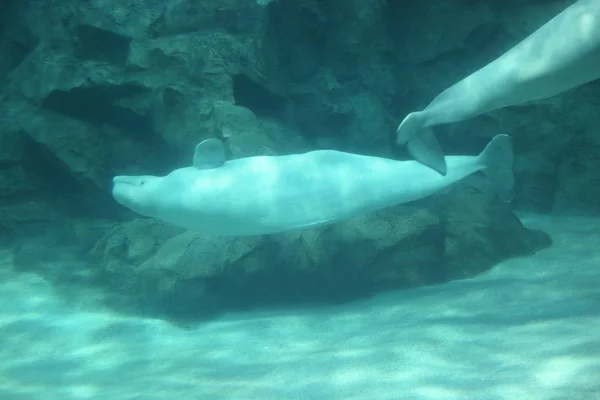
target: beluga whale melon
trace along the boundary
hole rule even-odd
[[[482,171],[488,176],[500,197],[507,202],[511,199],[513,187],[513,155],[510,135],[495,136],[479,156],[446,156],[448,170],[445,176],[413,160],[401,161],[329,150],[322,150],[279,156],[259,156],[227,160],[222,142],[216,139],[205,140],[196,146],[192,166],[177,169],[165,176],[116,176],[113,180],[113,197],[117,202],[142,215],[162,220],[181,227],[210,234],[237,236],[270,234],[320,226],[384,208],[424,198],[442,190],[478,171]]]
[[[442,174],[446,173],[447,167],[442,150],[431,129],[434,126],[466,120],[496,109],[529,101],[543,99],[600,78],[600,0],[578,0],[525,39],[496,59],[439,94],[425,109],[408,114],[397,128],[397,144],[405,145],[414,159]]]

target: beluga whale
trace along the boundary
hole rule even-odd
[[[447,173],[447,165],[441,148],[431,129],[434,126],[466,120],[488,112],[508,106],[549,97],[600,78],[600,0],[579,0],[557,15],[522,41],[492,62],[446,89],[422,110],[408,114],[397,128],[397,144],[406,145],[411,157],[443,174]]]
[[[513,188],[513,158],[511,136],[499,135],[492,139],[478,156],[446,156],[448,170],[445,177],[413,160],[403,161],[328,150],[318,150],[305,153],[276,156],[258,156],[226,160],[224,146],[219,139],[206,139],[196,146],[192,165],[177,169],[165,176],[114,176],[112,194],[117,202],[139,214],[168,222],[177,226],[209,234],[232,236],[243,236],[279,233],[325,225],[384,208],[424,198],[442,190],[481,170],[487,175],[502,200],[510,201]]]

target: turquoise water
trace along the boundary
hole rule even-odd
[[[389,294],[347,305],[302,310],[233,314],[186,330],[158,320],[119,316],[98,306],[94,299],[82,293],[75,303],[63,299],[52,285],[36,275],[15,273],[10,270],[11,253],[3,252],[0,285],[0,399],[104,399],[468,399],[596,399],[600,392],[600,229],[600,219],[524,216],[525,225],[546,230],[554,238],[554,245],[532,257],[507,261],[473,279]]]

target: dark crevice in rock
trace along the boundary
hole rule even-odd
[[[23,61],[34,49],[37,45],[37,41],[33,41],[18,40],[5,37],[4,40],[0,37],[0,53],[3,55],[0,58],[0,79],[2,79],[13,70],[19,66]]]
[[[243,74],[238,74],[233,77],[233,92],[236,105],[242,106],[248,108],[256,115],[260,117],[277,117],[281,116],[287,102],[286,98],[272,92],[267,88],[251,79],[247,76]]]
[[[108,85],[74,88],[67,91],[57,90],[50,93],[44,100],[42,104],[45,108],[64,115],[98,125],[106,124],[121,130],[125,134],[133,139],[142,140],[152,139],[158,135],[154,130],[152,120],[148,115],[142,115],[130,109],[114,104],[117,100],[142,94],[148,90],[144,87],[126,84],[127,85]]]
[[[6,75],[19,66],[22,62],[35,48],[39,44],[39,39],[32,34],[27,27],[18,25],[18,21],[14,15],[17,8],[11,9],[10,4],[3,7],[0,16],[0,79],[3,79]]]
[[[149,25],[146,31],[147,35],[151,38],[155,39],[165,35],[163,33],[167,31],[166,24],[165,16],[166,15],[162,14],[151,23]]]
[[[278,75],[286,76],[289,81],[296,82],[313,78],[312,74],[316,72],[320,66],[324,64],[324,59],[326,54],[325,49],[328,28],[325,20],[321,13],[319,5],[314,2],[301,3],[293,2],[277,1],[270,4],[268,22],[264,37],[264,44],[267,55],[274,67],[279,71]]]
[[[75,32],[75,53],[80,59],[89,60],[103,61],[118,65],[125,65],[129,54],[131,38],[110,31],[84,24],[76,25]]]
[[[111,218],[119,216],[122,212],[115,205],[109,194],[91,182],[84,182],[77,178],[67,164],[59,159],[55,154],[42,144],[37,142],[26,133],[22,133],[23,168],[28,177],[44,198],[54,204],[63,213],[70,216],[84,216],[104,218]]]
[[[33,51],[37,44],[37,42],[33,43],[25,43],[14,40],[10,40],[4,44],[3,55],[4,62],[7,69],[11,70],[15,68],[20,65],[23,60]]]
[[[115,128],[137,146],[139,151],[133,156],[151,174],[162,174],[170,172],[178,157],[175,151],[155,128],[154,119],[147,99],[151,96],[150,91],[144,87],[132,84],[112,85],[108,84],[85,87],[78,87],[67,91],[55,90],[48,95],[42,103],[43,107],[54,112],[88,123],[93,126],[107,125]],[[137,107],[134,111],[128,105]]]

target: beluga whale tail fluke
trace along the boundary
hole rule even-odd
[[[397,144],[406,146],[409,153],[416,161],[433,169],[443,175],[447,174],[447,166],[443,151],[431,128],[424,126],[426,119],[423,111],[409,113],[399,126],[397,130]]]
[[[483,172],[487,176],[498,196],[503,202],[511,202],[514,192],[514,181],[513,168],[514,158],[512,146],[512,138],[508,135],[502,134],[494,137],[477,158],[481,164]]]

